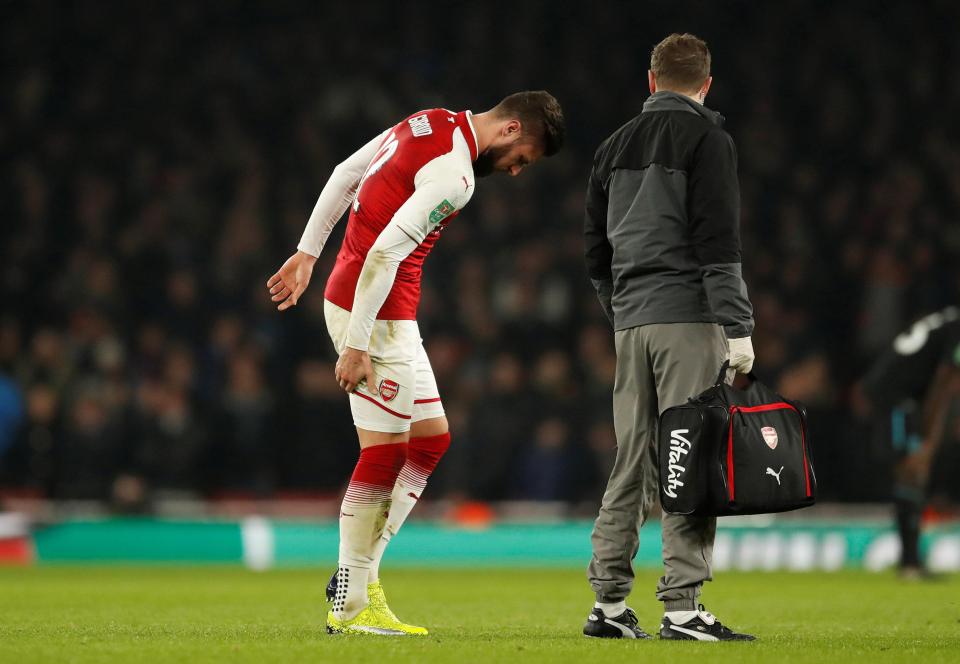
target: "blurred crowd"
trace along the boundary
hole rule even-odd
[[[323,323],[322,290],[343,230],[335,232],[298,307],[279,315],[269,301],[264,282],[293,250],[331,167],[372,136],[418,108],[486,109],[510,91],[545,88],[559,97],[568,118],[568,148],[516,179],[491,177],[445,234],[426,264],[420,322],[453,432],[454,443],[428,491],[429,497],[597,502],[615,453],[610,400],[615,363],[611,332],[583,270],[581,230],[584,186],[596,145],[642,108],[650,48],[670,31],[694,31],[713,49],[715,82],[706,104],[722,112],[739,149],[744,270],[756,311],[757,372],[772,386],[810,406],[813,448],[825,499],[880,500],[887,492],[887,449],[872,443],[848,414],[848,390],[869,362],[910,319],[959,299],[960,142],[952,111],[960,104],[960,44],[953,33],[960,11],[950,2],[855,5],[831,2],[697,3],[652,9],[639,3],[449,3],[428,9],[405,4],[280,3],[35,3],[5,10],[0,128],[4,220],[0,225],[0,492],[103,501],[125,510],[145,509],[160,497],[338,495],[354,463],[357,449],[346,398],[332,377],[335,357]]]

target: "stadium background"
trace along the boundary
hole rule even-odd
[[[873,537],[886,533],[891,451],[850,415],[849,390],[871,359],[913,318],[958,300],[960,154],[954,110],[960,104],[958,5],[947,2],[869,4],[794,1],[779,3],[442,3],[52,3],[4,4],[1,131],[3,220],[0,226],[0,505],[7,508],[6,533],[36,532],[33,552],[55,559],[152,558],[102,542],[142,541],[145,519],[89,524],[91,515],[155,515],[180,519],[150,542],[168,541],[189,561],[192,517],[330,518],[355,459],[356,443],[322,318],[322,287],[343,230],[334,233],[301,306],[280,316],[270,304],[263,283],[291,252],[332,166],[377,132],[419,107],[483,110],[516,89],[548,88],[564,106],[570,128],[567,149],[515,179],[490,177],[427,262],[420,321],[454,433],[453,446],[431,483],[420,515],[462,524],[502,520],[581,523],[563,542],[577,542],[557,559],[578,564],[586,551],[582,521],[594,515],[615,450],[609,401],[615,362],[610,331],[582,268],[582,196],[594,149],[605,136],[636,114],[647,95],[646,73],[651,46],[672,30],[703,35],[713,52],[715,81],[707,104],[724,113],[739,150],[745,275],[756,310],[757,373],[773,387],[808,404],[822,500],[821,520],[793,522],[754,564],[788,565],[787,539],[839,522],[846,551],[864,549],[853,528],[868,522]],[[293,562],[331,556],[334,533],[328,525],[277,527],[255,519],[229,524],[228,547],[261,546],[266,531],[274,553],[295,540]],[[937,470],[949,480],[958,468],[952,439]],[[416,562],[424,548],[399,539],[396,556]],[[830,546],[818,539],[820,566],[831,567]],[[71,538],[71,527],[119,528]],[[960,538],[947,562],[960,568]],[[956,417],[948,437],[960,437]]]

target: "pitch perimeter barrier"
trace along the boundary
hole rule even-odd
[[[266,569],[276,566],[331,565],[335,560],[338,544],[337,522],[295,522],[252,517],[237,521],[172,520],[141,518],[74,520],[43,526],[24,524],[21,531],[0,533],[0,563],[103,563],[244,564],[253,569]],[[590,522],[552,524],[496,524],[486,528],[463,528],[434,523],[415,522],[406,525],[389,549],[389,564],[400,566],[584,566],[590,557]],[[716,569],[765,570],[837,570],[845,568],[883,569],[894,564],[899,556],[899,541],[891,528],[874,524],[824,523],[720,526],[713,555]],[[926,529],[921,546],[930,567],[938,571],[960,571],[960,524],[948,524]],[[636,565],[642,568],[660,565],[660,524],[653,522],[642,527]]]

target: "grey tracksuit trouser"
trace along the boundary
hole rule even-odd
[[[700,393],[713,383],[727,354],[728,346],[722,327],[709,323],[649,324],[619,331],[615,335],[617,364],[613,401],[617,454],[592,534],[593,555],[588,570],[588,578],[599,602],[615,602],[625,599],[632,590],[634,575],[632,563],[639,546],[639,529],[658,497],[657,428],[659,413]],[[711,579],[711,564],[716,525],[715,517],[694,517],[663,514],[661,522],[664,572],[657,585],[657,598],[665,603],[665,610],[693,610],[703,582]]]

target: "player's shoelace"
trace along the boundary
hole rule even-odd
[[[733,630],[722,624],[713,614],[706,610],[703,604],[698,604],[698,614],[705,623],[709,625],[714,625],[721,634],[725,636],[729,636],[734,634]]]
[[[713,614],[706,610],[704,604],[699,604],[697,610],[697,615],[703,623],[714,628],[720,637],[724,638],[734,636],[736,633],[728,627],[722,624]],[[749,641],[754,638],[749,635],[739,635],[749,637]]]
[[[718,622],[716,618],[713,614],[706,610],[704,604],[700,603],[697,612],[699,616],[705,623],[709,624],[713,624],[716,622]]]

